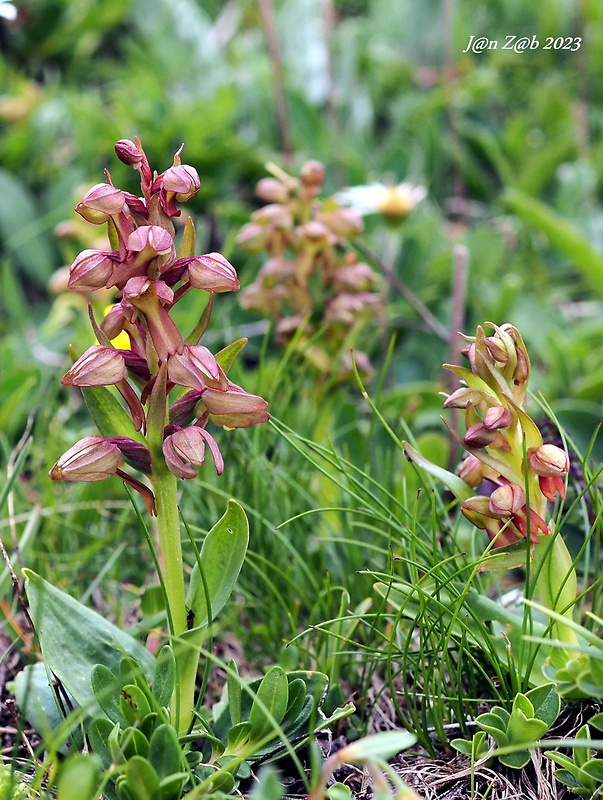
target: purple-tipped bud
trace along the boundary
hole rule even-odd
[[[110,280],[118,257],[118,253],[86,249],[79,254],[70,267],[68,283],[68,289],[79,292],[90,292],[104,287]]]
[[[330,211],[321,213],[319,219],[340,239],[349,239],[354,237],[363,231],[363,223],[361,218],[356,212],[351,209],[345,208],[340,208]]]
[[[269,238],[269,232],[265,226],[254,222],[245,224],[239,231],[237,235],[237,242],[244,248],[253,252],[261,252],[267,243]]]
[[[96,436],[90,436],[82,439],[62,455],[49,472],[51,479],[57,481],[66,480],[71,481],[94,482],[103,480],[115,474],[123,463],[123,457],[117,445],[111,440]]]
[[[520,487],[514,484],[505,484],[496,488],[492,493],[489,499],[489,508],[492,514],[502,517],[509,516],[515,514],[525,507],[526,503],[525,491]]]
[[[359,292],[373,288],[375,281],[375,274],[370,266],[363,262],[355,261],[332,271],[331,276],[331,280],[335,291],[348,290]]]
[[[185,202],[197,194],[200,187],[200,180],[197,172],[192,166],[179,164],[171,167],[161,175],[160,203],[165,214],[170,217],[180,216],[181,210],[176,207],[176,202]]]
[[[488,430],[481,422],[470,426],[467,430],[463,442],[467,447],[474,448],[483,448],[495,442],[500,435],[495,430]]]
[[[214,438],[203,429],[197,426],[181,429],[170,435],[163,441],[163,451],[169,470],[178,477],[189,479],[196,477],[196,471],[192,468],[201,466],[204,462],[206,444],[210,447],[218,475],[222,474],[224,467],[223,459]]]
[[[569,470],[569,459],[567,454],[560,448],[552,444],[544,444],[539,447],[528,449],[528,462],[530,469],[540,476],[549,477],[563,476],[567,474]]]
[[[120,161],[125,164],[136,167],[140,166],[145,157],[143,153],[138,148],[134,142],[126,139],[122,139],[117,142],[115,146],[115,152]]]
[[[229,382],[227,390],[223,391],[216,389],[209,388],[203,393],[202,402],[208,410],[211,421],[222,427],[231,428],[243,428],[262,423],[268,420],[270,416],[266,410],[268,406],[267,401],[258,396],[248,393],[240,387]]]
[[[61,382],[64,386],[72,386],[85,387],[114,385],[125,379],[127,375],[126,365],[123,356],[115,349],[101,345],[94,345],[87,350],[73,365],[69,371],[65,374]]]
[[[289,209],[282,205],[278,204],[269,204],[253,212],[251,216],[252,222],[280,229],[290,229],[293,225],[293,218]]]
[[[115,339],[124,329],[126,320],[124,314],[121,304],[113,305],[100,324],[101,329],[106,336],[111,340]]]
[[[483,394],[478,390],[465,387],[460,387],[447,397],[443,405],[444,408],[453,408],[466,409],[469,403],[474,407],[478,407],[483,401]]]
[[[458,470],[458,474],[465,483],[472,487],[476,487],[480,485],[484,478],[484,470],[482,462],[477,457],[472,454],[467,454],[463,460]]]
[[[302,165],[300,172],[300,177],[304,185],[317,188],[321,187],[325,179],[325,168],[323,164],[316,160],[309,160]]]
[[[173,238],[168,231],[159,226],[151,225],[153,226],[141,226],[136,229],[129,235],[127,243],[127,248],[130,252],[139,254],[137,259],[146,259],[150,260],[159,255],[167,255],[171,253],[174,245]]]
[[[297,227],[296,232],[298,236],[314,243],[335,243],[335,238],[330,228],[322,222],[315,220],[311,220]]]
[[[208,254],[194,257],[188,263],[188,274],[191,285],[198,289],[220,293],[231,291],[236,291],[241,287],[235,269],[225,257],[218,253],[213,252]]]
[[[183,352],[173,354],[168,361],[168,377],[171,382],[180,386],[189,387],[198,391],[203,391],[208,384],[227,387],[227,379],[213,354],[205,347],[201,345],[185,346]]]
[[[286,203],[289,198],[289,191],[285,184],[275,178],[266,177],[260,180],[256,186],[255,192],[257,197],[268,203]]]
[[[496,430],[502,428],[508,428],[513,420],[513,416],[512,411],[508,408],[500,406],[489,407],[484,416],[483,421],[484,427],[489,430]]]
[[[125,205],[125,199],[124,192],[109,184],[103,183],[99,183],[92,187],[85,195],[81,202],[76,206],[75,211],[86,220],[93,224],[101,224],[107,221],[111,217],[121,213],[124,209]]]

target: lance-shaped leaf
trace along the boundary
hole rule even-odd
[[[103,617],[52,585],[27,568],[24,572],[26,578],[25,587],[30,606],[30,611],[39,640],[45,664],[61,681],[67,690],[81,706],[98,715],[103,714],[95,699],[91,681],[92,669],[101,663],[117,675],[124,654],[130,655],[139,662],[147,674],[152,674],[154,658],[142,644]]]
[[[247,518],[243,509],[237,502],[231,499],[224,515],[213,527],[206,536],[201,549],[199,562],[195,564],[192,571],[186,603],[189,610],[193,613],[192,620],[194,629],[205,627],[216,616],[226,603],[234,587],[246,554],[249,538],[249,528]]]

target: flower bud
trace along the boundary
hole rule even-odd
[[[61,382],[64,386],[72,386],[85,387],[114,385],[125,379],[127,375],[126,365],[123,356],[115,349],[101,345],[94,345],[89,348],[73,365],[69,371],[65,374]]]
[[[209,388],[202,394],[202,402],[209,413],[211,421],[220,426],[230,428],[246,428],[267,421],[270,415],[266,411],[268,405],[267,401],[258,396],[248,393],[240,387],[229,382],[227,391]]]
[[[442,393],[446,398],[443,404],[443,408],[456,408],[463,409],[467,408],[468,403],[477,408],[483,399],[482,393],[477,390],[462,386],[449,395],[445,395]]]
[[[316,220],[311,220],[296,228],[297,235],[305,239],[315,243],[319,242],[334,243],[335,239],[332,232],[327,225]]]
[[[82,439],[62,455],[49,472],[51,479],[57,481],[65,480],[72,481],[93,482],[105,479],[115,474],[123,463],[123,457],[117,445],[110,440],[95,436],[90,436]]]
[[[562,476],[567,474],[569,470],[569,459],[567,454],[560,448],[552,444],[544,444],[539,447],[529,448],[527,453],[529,468],[535,472],[538,476],[549,477]]]
[[[190,283],[194,288],[220,293],[239,290],[240,286],[235,269],[225,257],[218,253],[214,253],[192,257],[188,264],[188,274]]]
[[[112,216],[119,214],[124,210],[125,202],[125,197],[122,191],[109,184],[100,183],[93,186],[85,195],[81,202],[76,206],[75,211],[87,221],[93,224],[101,224],[105,222]]]
[[[283,183],[275,178],[266,177],[260,180],[256,186],[255,192],[257,197],[268,203],[286,203],[289,198],[289,191]]]
[[[373,288],[375,281],[375,274],[370,266],[363,262],[356,262],[334,269],[331,274],[331,278],[333,286],[336,291],[349,290],[358,292],[367,290]]]
[[[483,448],[494,443],[500,436],[495,430],[488,430],[481,422],[470,426],[463,438],[463,443],[470,448]]]
[[[323,223],[340,239],[350,239],[362,232],[363,228],[363,223],[361,218],[356,212],[351,209],[345,208],[339,208],[332,211],[324,212],[319,215],[319,220]]]
[[[282,205],[273,203],[256,210],[252,213],[251,218],[253,222],[262,225],[273,227],[279,229],[290,229],[293,225],[293,218],[289,209]]]
[[[267,229],[264,225],[257,223],[246,223],[239,231],[237,235],[237,242],[245,249],[254,252],[261,252],[265,247],[269,238],[269,233]]]
[[[168,231],[159,226],[151,225],[153,226],[141,226],[131,232],[128,238],[127,245],[127,250],[133,253],[138,253],[137,260],[143,259],[150,260],[159,255],[166,255],[171,253],[174,244],[173,238]]]
[[[470,486],[475,487],[479,486],[482,482],[484,478],[484,471],[482,462],[475,456],[469,453],[464,458],[458,470],[458,476]]]
[[[164,211],[169,217],[180,216],[181,212],[176,206],[176,202],[185,202],[196,195],[200,187],[200,181],[198,173],[192,166],[177,164],[166,170],[161,176],[160,202]]]
[[[513,418],[513,414],[509,408],[501,406],[495,406],[489,408],[484,415],[483,422],[484,427],[489,430],[496,430],[502,428],[508,428],[512,422]]]
[[[224,463],[216,442],[207,431],[197,426],[192,426],[188,428],[181,429],[170,435],[164,440],[163,450],[169,470],[178,477],[189,479],[196,477],[196,472],[192,466],[200,467],[204,462],[206,444],[210,447],[218,475],[222,474],[224,467]]]
[[[118,253],[86,249],[79,254],[70,267],[68,283],[68,288],[74,291],[83,292],[90,292],[104,287],[110,280],[118,257]]]
[[[489,509],[491,513],[497,516],[504,517],[515,514],[525,507],[526,503],[525,491],[520,487],[515,484],[503,484],[495,489],[492,493],[489,499]]]
[[[124,329],[126,320],[122,306],[118,303],[110,308],[108,312],[105,316],[100,325],[101,330],[111,341],[115,339],[121,334]]]
[[[325,168],[323,164],[316,160],[309,160],[302,165],[300,172],[300,176],[302,183],[306,186],[320,188],[324,182],[325,178]]]
[[[144,155],[131,140],[123,139],[117,142],[115,146],[115,151],[117,156],[122,163],[136,167],[140,165],[144,159]]]
[[[208,383],[220,387],[227,387],[227,379],[213,354],[203,345],[185,346],[182,353],[174,353],[168,360],[168,377],[171,382],[180,386],[189,387],[198,391],[204,391]]]

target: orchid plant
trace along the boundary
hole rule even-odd
[[[406,442],[403,449],[410,460],[443,482],[459,500],[461,513],[477,528],[485,531],[491,541],[490,554],[481,568],[491,562],[503,567],[529,567],[529,584],[526,588],[526,597],[536,600],[548,611],[552,620],[548,627],[547,637],[558,645],[553,651],[557,667],[567,661],[578,644],[573,616],[577,593],[577,580],[572,558],[551,514],[550,504],[565,497],[569,460],[566,452],[554,444],[544,443],[540,430],[526,410],[530,364],[529,355],[520,333],[513,325],[486,323],[494,332],[488,336],[482,326],[478,326],[475,337],[465,337],[469,343],[464,351],[470,366],[444,365],[461,379],[462,385],[450,394],[445,395],[444,408],[461,410],[464,418],[465,434],[459,433],[447,422],[451,434],[466,451],[457,476],[432,464]]]
[[[375,290],[377,279],[372,267],[358,258],[348,245],[363,229],[362,219],[353,209],[341,207],[335,198],[320,198],[326,174],[322,163],[314,160],[303,163],[298,177],[291,176],[272,163],[267,166],[273,175],[258,181],[255,194],[267,204],[253,212],[250,221],[241,228],[238,235],[241,246],[250,251],[264,253],[266,258],[254,282],[243,291],[242,305],[275,319],[277,340],[287,342],[299,336],[296,347],[323,375],[335,371],[342,377],[351,376],[353,368],[349,353],[362,327],[381,310],[382,300]],[[366,377],[372,370],[367,354],[355,349],[354,358],[356,365]],[[316,328],[323,334],[318,338],[309,336]]]
[[[107,170],[106,181],[90,188],[75,211],[92,225],[107,225],[110,245],[107,250],[83,250],[71,265],[68,283],[70,290],[86,294],[112,289],[118,301],[99,324],[90,306],[91,322],[98,342],[77,358],[62,380],[63,385],[80,387],[101,434],[82,438],[61,456],[49,472],[52,480],[94,482],[117,476],[141,495],[149,513],[156,518],[170,635],[175,641],[195,626],[194,611],[187,605],[177,493],[179,479],[194,479],[209,450],[218,475],[225,469],[218,443],[207,428],[210,423],[222,429],[245,428],[267,421],[267,401],[247,392],[228,378],[227,371],[246,340],[239,340],[216,355],[199,342],[209,322],[215,294],[240,289],[235,268],[219,253],[195,255],[195,230],[191,216],[185,221],[180,245],[176,247],[174,220],[182,214],[179,205],[195,196],[201,184],[196,169],[181,162],[179,149],[171,166],[161,174],[152,171],[140,141],[119,140],[114,148],[119,159],[140,173],[141,197],[115,187]],[[197,659],[188,650],[180,653],[178,695],[173,705],[176,727],[182,733],[189,729],[193,714]],[[208,299],[198,323],[188,336],[182,336],[170,313],[187,293],[202,290]],[[117,347],[114,343],[119,335],[127,335],[128,347]],[[114,387],[123,402],[108,387]]]

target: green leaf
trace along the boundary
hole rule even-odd
[[[135,684],[127,684],[121,688],[120,703],[120,708],[122,713],[130,725],[139,724],[151,711],[147,697],[141,688]]]
[[[228,702],[228,708],[232,725],[235,726],[239,724],[242,718],[241,709],[242,692],[241,685],[241,680],[238,673],[238,669],[235,660],[229,661],[229,670],[227,674]]]
[[[555,684],[551,683],[547,683],[529,690],[525,695],[530,701],[534,710],[534,717],[545,722],[550,728],[559,716],[561,705],[561,700],[555,688]]]
[[[283,719],[287,709],[288,699],[288,684],[287,675],[281,667],[275,665],[264,676],[257,691],[257,695],[253,702],[249,717],[249,723],[251,727],[250,738],[258,742],[271,733],[275,735],[275,725],[279,725]]]
[[[598,730],[603,732],[603,711],[594,715],[588,719],[588,724],[594,727]]]
[[[216,359],[226,374],[239,354],[248,342],[248,338],[241,338],[220,350],[216,355]]]
[[[171,725],[163,724],[157,727],[151,738],[148,759],[151,764],[160,778],[165,778],[171,774],[181,772],[183,768],[183,756],[176,732]]]
[[[226,512],[207,534],[200,552],[200,563],[195,563],[192,571],[186,604],[194,613],[194,628],[198,629],[206,626],[210,620],[215,618],[228,599],[234,587],[245,557],[249,540],[249,528],[247,518],[243,509],[237,502],[231,499],[228,503]],[[211,615],[208,609],[208,599],[211,610]]]
[[[284,790],[278,773],[272,766],[268,765],[261,769],[258,782],[254,787],[249,797],[249,800],[282,800],[284,794]]]
[[[456,738],[450,741],[450,745],[456,750],[461,753],[470,757],[473,752],[473,745],[472,740],[464,739],[460,738]]]
[[[91,674],[96,664],[102,664],[117,675],[123,654],[129,654],[141,664],[148,675],[153,670],[154,658],[139,642],[97,613],[89,609],[30,570],[24,569],[26,593],[30,604],[30,611],[39,640],[45,664],[60,680],[77,702],[93,715],[100,716],[102,712],[94,696],[91,683]]]
[[[599,783],[603,784],[603,759],[591,759],[582,766],[582,770],[590,777]]]
[[[534,716],[534,706],[526,695],[519,693],[514,697],[511,717],[512,719],[513,714],[519,711],[526,718],[531,720]]]
[[[122,725],[128,724],[120,708],[120,683],[112,671],[102,664],[96,664],[92,670],[91,677],[91,685],[96,700],[106,716],[114,723],[118,722]]]
[[[136,756],[147,757],[149,749],[149,741],[142,731],[135,727],[131,726],[124,729],[119,736],[119,749],[122,755],[123,760],[127,761]]]
[[[508,743],[507,730],[509,719],[504,719],[493,711],[480,714],[475,720],[478,725],[489,734],[494,737],[499,746],[503,746]]]
[[[81,389],[86,405],[101,435],[108,438],[118,436],[124,436],[146,445],[146,439],[140,432],[135,429],[131,416],[121,403],[113,390],[106,387],[89,387]]]
[[[548,725],[541,720],[528,718],[519,710],[515,710],[512,715],[507,730],[508,740],[510,744],[531,744],[541,738],[548,731]]]
[[[600,295],[603,284],[603,256],[594,249],[586,238],[571,223],[537,200],[517,190],[507,190],[502,197],[502,202],[527,222],[542,231],[547,237],[551,245],[561,252],[568,260],[578,267],[594,291]]]
[[[125,774],[128,790],[135,800],[158,800],[160,788],[158,776],[148,760],[140,756],[135,756],[126,763],[124,775]]]
[[[57,800],[95,800],[98,796],[97,788],[99,777],[98,760],[90,755],[76,754],[67,759],[60,772],[57,789]]]
[[[160,651],[157,657],[152,685],[152,693],[161,709],[169,706],[172,694],[174,690],[176,673],[176,665],[174,653],[172,649],[169,645],[164,645]]]
[[[498,759],[503,765],[515,769],[521,769],[525,767],[530,760],[530,754],[528,750],[521,750],[517,752],[499,756]]]
[[[329,800],[348,800],[353,797],[351,790],[347,785],[340,783],[335,783],[330,786],[327,791],[326,796]]]
[[[104,769],[108,769],[111,764],[113,759],[108,743],[109,738],[115,726],[106,718],[101,717],[91,721],[88,727],[88,737],[92,750],[100,759]]]
[[[295,722],[304,708],[306,701],[306,685],[302,678],[297,678],[289,683],[288,690],[288,705],[284,720]]]
[[[228,753],[233,754],[242,746],[248,742],[250,737],[251,727],[250,722],[242,722],[235,725],[228,731],[227,748]]]
[[[475,494],[474,490],[458,476],[434,464],[426,459],[414,448],[408,442],[403,442],[403,448],[406,458],[420,468],[429,474],[449,489],[459,502],[463,502]]]
[[[592,756],[592,750],[589,748],[576,747],[573,751],[573,759],[575,764],[579,767],[583,767]],[[589,726],[585,723],[576,733],[576,741],[589,742],[591,741],[590,730]]]

